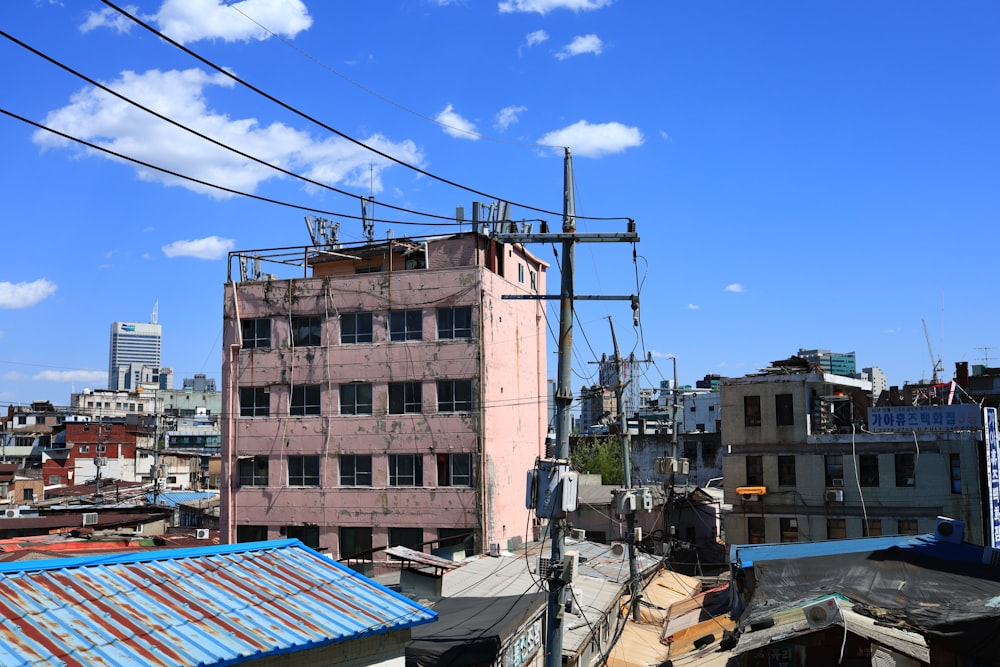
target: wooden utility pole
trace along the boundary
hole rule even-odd
[[[557,234],[508,231],[495,233],[494,237],[499,241],[519,243],[535,242],[546,243],[562,242],[561,286],[559,295],[504,295],[504,299],[560,299],[560,317],[558,363],[558,382],[555,396],[556,408],[556,449],[554,457],[540,460],[532,472],[529,493],[529,508],[534,510],[537,517],[548,519],[551,542],[550,568],[546,578],[548,585],[547,625],[544,667],[561,667],[562,657],[564,612],[568,602],[567,587],[571,584],[572,568],[565,568],[563,546],[567,508],[575,509],[575,478],[569,462],[570,410],[573,399],[571,385],[574,300],[627,300],[632,302],[634,311],[638,306],[638,296],[578,296],[574,292],[575,245],[580,242],[637,242],[639,238],[630,219],[626,233],[596,234],[576,234],[574,182],[570,149],[566,147],[564,161],[564,194],[562,232]]]

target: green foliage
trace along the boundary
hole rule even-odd
[[[570,459],[575,469],[580,472],[601,475],[603,485],[622,485],[624,477],[620,436],[591,436],[578,439],[575,446],[570,454]]]

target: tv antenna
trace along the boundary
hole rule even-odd
[[[315,246],[330,249],[339,247],[339,241],[338,237],[339,233],[340,223],[316,216],[310,216],[306,215],[305,219],[312,243]]]
[[[369,195],[367,199],[360,199],[361,207],[363,229],[363,233],[368,243],[374,242],[374,209],[375,201],[373,196]]]

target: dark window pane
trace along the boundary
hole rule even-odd
[[[321,344],[321,330],[322,318],[318,316],[296,316],[291,318],[292,334],[292,345],[296,347],[303,346],[317,346]]]
[[[321,390],[319,385],[297,385],[292,387],[290,409],[290,415],[294,416],[315,415],[321,414],[320,398],[321,394]]]
[[[371,313],[349,313],[340,316],[341,332],[341,344],[348,344],[369,343],[373,342],[373,322]]]

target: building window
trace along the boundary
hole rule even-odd
[[[438,339],[466,339],[472,337],[472,307],[464,307],[440,308],[437,311],[438,327]]]
[[[322,318],[319,316],[295,316],[291,318],[292,336],[292,344],[295,347],[310,346],[317,346],[321,345],[321,339]]]
[[[779,518],[780,534],[780,542],[798,542],[797,518]]]
[[[396,342],[401,341],[418,340],[422,340],[422,333],[423,315],[421,310],[408,310],[404,311],[390,311],[389,316],[389,327],[390,341]]]
[[[746,486],[760,486],[764,485],[763,476],[762,456],[757,455],[746,456],[745,462],[746,466]]]
[[[475,554],[475,547],[474,530],[471,528],[442,528],[438,530],[438,547],[447,547],[457,545],[461,545],[466,555],[471,555]]]
[[[264,525],[238,525],[236,531],[236,538],[238,543],[265,541],[268,539],[268,528]]]
[[[846,530],[846,520],[841,518],[835,519],[827,519],[827,533],[828,539],[844,539],[847,537]]]
[[[271,320],[268,318],[241,319],[242,349],[269,349],[271,346]]]
[[[22,501],[33,502],[35,498],[35,494],[34,489],[30,488],[25,488],[22,492]]]
[[[397,383],[390,383],[388,388],[389,408],[389,414],[421,413],[422,409],[422,386],[420,382],[399,382]]]
[[[269,389],[266,387],[239,387],[240,417],[265,417],[269,416]]]
[[[858,457],[859,475],[859,482],[861,487],[878,487],[880,482],[879,467],[879,457],[875,454],[865,454]]]
[[[826,487],[844,487],[843,478],[843,456],[838,454],[836,455],[825,455],[825,483]]]
[[[285,527],[285,536],[290,539],[298,539],[306,546],[315,549],[319,549],[319,527],[314,525],[292,525]]]
[[[766,543],[765,536],[765,523],[763,517],[747,517],[748,544],[761,544]]]
[[[340,413],[343,415],[372,415],[372,385],[367,383],[352,383],[340,385]]]
[[[761,407],[760,396],[744,396],[744,408],[745,426],[750,427],[761,426]]]
[[[340,486],[363,486],[370,487],[372,484],[372,455],[341,455],[339,459],[340,468],[339,479]]]
[[[881,519],[868,519],[863,524],[865,531],[864,537],[875,537],[882,535]]]
[[[790,426],[794,425],[793,394],[777,394],[775,397],[775,413],[777,426]]]
[[[321,415],[321,408],[320,404],[321,392],[319,385],[297,385],[292,387],[291,394],[290,415],[294,416],[317,415]]]
[[[796,486],[796,479],[795,456],[791,455],[780,455],[777,457],[778,471],[778,485],[792,487]]]
[[[287,460],[288,468],[288,486],[320,486],[320,457],[315,455],[289,455]]]
[[[247,486],[268,486],[268,457],[263,455],[253,456],[254,457],[240,458],[238,462],[239,485],[242,487]]]
[[[894,455],[895,463],[895,483],[897,487],[913,487],[915,484],[915,458],[913,453],[902,453]]]
[[[423,481],[422,458],[420,455],[389,455],[389,486],[411,486],[418,487],[423,486]]]
[[[389,528],[388,534],[389,546],[403,546],[418,551],[422,551],[423,547],[423,528]]]
[[[525,280],[525,269],[524,265],[519,263],[518,266],[518,282],[523,284]]]
[[[438,412],[472,412],[472,380],[445,380],[437,382],[438,406]]]
[[[82,445],[80,446],[79,447],[79,452],[82,453],[89,453],[90,447],[89,445]]]
[[[353,558],[363,560],[372,560],[373,535],[373,531],[371,527],[342,527],[339,529],[340,545],[340,558]]]
[[[918,534],[918,523],[916,519],[898,519],[898,534],[902,535],[911,534]]]
[[[437,454],[438,486],[460,486],[467,487],[472,486],[472,458],[470,453],[461,453],[457,454]]]
[[[960,453],[949,453],[950,470],[951,492],[954,494],[962,494]]]
[[[533,270],[529,270],[529,277],[530,289],[533,291],[537,291],[537,273]]]
[[[341,338],[341,344],[373,343],[373,322],[371,313],[348,313],[340,316]]]

